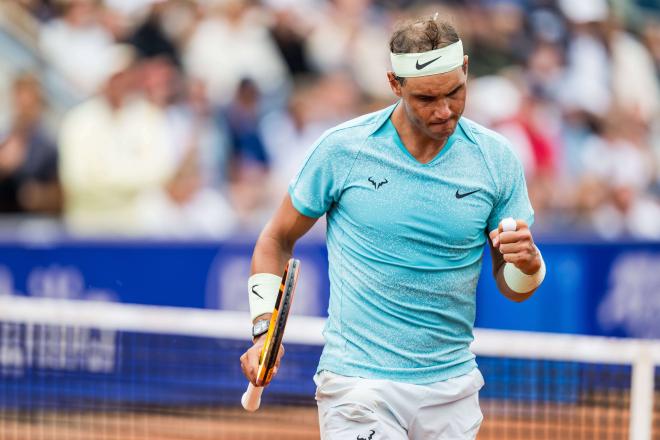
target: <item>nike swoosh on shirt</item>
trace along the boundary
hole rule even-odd
[[[420,64],[418,59],[415,66],[417,70],[421,70],[435,61],[441,58],[442,56],[435,58],[427,62]]]
[[[456,191],[455,196],[458,199],[460,199],[480,191],[480,189],[478,189],[473,191],[461,194],[460,194],[458,190]]]
[[[254,289],[259,286],[261,285],[259,284],[252,286],[251,291],[252,293],[256,295],[260,298],[263,299],[263,297]]]

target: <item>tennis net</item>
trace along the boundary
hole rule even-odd
[[[291,316],[285,337],[286,353],[280,373],[264,394],[262,408],[255,414],[246,413],[238,403],[246,385],[240,369],[239,357],[249,346],[249,317],[241,313],[90,302],[8,297],[0,298],[0,438],[10,440],[118,439],[139,440],[274,439],[319,439],[312,377],[321,352],[323,319]],[[485,420],[478,439],[660,439],[660,370],[660,344],[647,341],[499,331],[477,329],[473,349],[487,384],[480,393]]]

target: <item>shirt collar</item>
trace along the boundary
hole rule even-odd
[[[402,100],[398,100],[397,102],[380,111],[369,134],[370,137],[374,135],[385,123],[388,120],[395,109]],[[477,143],[474,133],[464,117],[460,117],[456,129],[452,135],[453,136],[457,134],[464,134],[470,141],[476,145]],[[456,132],[460,130],[460,133]]]

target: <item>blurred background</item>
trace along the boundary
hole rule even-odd
[[[540,237],[660,240],[660,143],[658,78],[660,71],[660,2],[652,0],[477,0],[430,2],[399,0],[17,0],[0,2],[0,207],[3,231],[12,236],[26,228],[30,234],[57,231],[73,235],[222,239],[240,233],[254,235],[279,203],[289,181],[309,146],[330,126],[395,102],[386,80],[389,30],[398,19],[437,12],[457,26],[471,60],[467,116],[508,136],[524,166],[536,216],[535,233]]]
[[[660,0],[63,0],[0,0],[0,436],[4,439],[180,439],[319,438],[312,378],[320,352],[329,292],[323,219],[295,248],[302,267],[282,370],[265,395],[266,409],[250,419],[237,403],[246,386],[237,361],[250,342],[245,288],[256,236],[280,202],[307,150],[326,129],[358,115],[383,108],[395,101],[386,80],[389,34],[396,20],[436,13],[456,26],[470,59],[466,116],[507,136],[523,164],[536,219],[533,231],[549,268],[545,283],[531,299],[519,305],[503,298],[494,286],[487,255],[477,290],[477,339],[473,347],[488,385],[480,392],[486,421],[479,439],[649,439],[660,431],[660,366],[660,345],[652,341],[612,341],[592,336],[659,339],[660,331]],[[564,333],[558,336],[508,331]]]
[[[536,220],[533,229],[551,268],[546,290],[524,306],[508,304],[494,291],[486,257],[477,325],[489,327],[631,336],[660,336],[660,244],[660,2],[653,0],[474,0],[433,2],[400,0],[17,0],[0,2],[0,253],[0,292],[4,294],[245,310],[244,286],[254,239],[284,195],[287,185],[310,146],[328,127],[395,102],[386,80],[389,31],[397,20],[436,12],[456,25],[470,58],[469,96],[465,115],[502,133],[511,141],[524,166]],[[322,221],[297,249],[307,264],[302,278],[310,294],[299,296],[297,313],[324,316],[327,303],[327,268]]]

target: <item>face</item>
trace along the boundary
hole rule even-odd
[[[422,77],[406,78],[403,86],[395,80],[393,72],[387,72],[391,88],[396,95],[401,98],[404,112],[408,120],[413,126],[431,139],[444,140],[453,133],[464,110],[466,97],[466,87],[468,60],[466,55],[464,65],[450,72]]]

